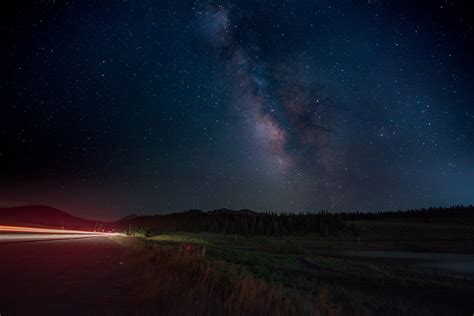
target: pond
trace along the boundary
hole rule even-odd
[[[461,274],[465,276],[469,276],[474,277],[474,254],[440,253],[419,252],[399,251],[362,250],[332,250],[329,254],[340,256],[356,258],[362,258],[381,259],[389,263],[392,261],[395,263],[418,268],[416,270],[427,270],[431,272],[443,272],[453,274]]]

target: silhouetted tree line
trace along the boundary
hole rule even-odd
[[[343,230],[346,226],[345,221],[390,219],[394,218],[419,218],[425,220],[438,217],[443,218],[449,217],[456,218],[474,217],[474,205],[467,206],[457,205],[449,207],[428,208],[400,211],[368,212],[332,213],[322,211],[318,213],[302,213],[298,214],[286,213],[258,213],[247,210],[243,211],[223,211],[203,212],[198,210],[162,215],[132,217],[122,220],[118,225],[123,229],[130,229],[143,232],[150,235],[175,232],[206,232],[249,235],[276,235],[318,233],[324,236],[331,235]]]
[[[431,207],[427,208],[392,211],[376,212],[360,212],[342,213],[341,215],[344,221],[365,220],[389,219],[394,218],[416,218],[428,220],[432,218],[463,218],[474,217],[474,205],[470,205],[466,206],[462,205],[455,205],[448,207]]]
[[[275,235],[317,233],[324,235],[334,234],[344,228],[344,222],[340,214],[333,214],[325,212],[318,213],[292,214],[284,213],[280,214],[270,213],[258,213],[246,214],[224,213],[217,212],[207,213],[199,211],[187,211],[189,212],[162,215],[138,217],[123,223],[123,228],[142,231],[150,235],[174,232],[207,232],[248,235]]]

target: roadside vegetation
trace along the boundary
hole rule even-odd
[[[449,209],[420,210],[371,215],[355,213],[332,216],[325,214],[305,215],[237,213],[228,212],[206,213],[199,212],[167,215],[136,220],[134,233],[134,259],[138,270],[144,272],[138,282],[140,303],[145,314],[159,310],[161,314],[187,314],[200,315],[380,315],[418,315],[469,314],[473,311],[474,278],[435,272],[408,265],[402,260],[358,257],[339,255],[336,250],[347,249],[357,250],[474,253],[471,208],[458,207]],[[193,228],[191,219],[197,220],[197,226]],[[265,229],[265,224],[274,227]],[[207,232],[206,227],[215,227]]]
[[[176,247],[163,245],[141,239],[123,241],[131,247],[130,260],[135,271],[140,271],[131,282],[132,288],[136,289],[136,304],[139,308],[137,315],[206,315],[339,315],[340,311],[337,306],[330,304],[324,291],[318,297],[311,294],[299,295],[286,291],[282,286],[268,283],[265,279],[257,277],[250,272],[246,267],[221,260],[207,260],[201,256],[190,253],[177,251]]]
[[[362,221],[348,222],[344,230],[332,236],[324,236],[320,234],[302,234],[278,236],[246,236],[237,234],[191,233],[184,232],[155,235],[140,239],[148,249],[157,256],[148,268],[159,270],[152,273],[164,273],[173,266],[181,266],[184,274],[187,269],[195,272],[209,274],[201,279],[190,279],[188,284],[199,287],[198,293],[206,293],[204,288],[210,287],[219,291],[232,288],[230,296],[218,296],[239,310],[244,310],[237,304],[247,304],[253,297],[266,306],[270,304],[276,307],[273,311],[259,309],[257,313],[276,314],[281,310],[282,314],[331,315],[345,314],[362,315],[378,314],[391,315],[409,314],[422,315],[464,313],[473,308],[471,298],[474,293],[473,280],[454,278],[448,275],[436,274],[410,269],[396,259],[388,261],[334,256],[326,252],[336,249],[378,249],[438,251],[450,245],[461,252],[469,252],[469,242],[466,237],[472,230],[471,226],[454,224],[440,225],[435,222],[414,222],[389,219],[385,221]],[[166,296],[166,291],[157,293],[146,289],[145,293],[156,293],[147,298]],[[182,245],[192,245],[197,251],[184,251]],[[223,310],[219,306],[219,312],[232,315],[236,310]],[[175,283],[158,276],[158,283]],[[268,295],[279,302],[269,302],[262,298]],[[261,308],[254,301],[252,309]],[[155,283],[151,280],[148,286],[153,288]],[[213,313],[202,309],[202,314]],[[171,266],[161,270],[168,262]],[[182,260],[181,265],[173,260]],[[216,278],[222,281],[212,283]],[[204,258],[201,250],[205,247]],[[205,300],[207,294],[199,298]],[[249,298],[246,293],[253,293]]]

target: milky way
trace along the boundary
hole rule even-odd
[[[271,1],[133,2],[109,3],[42,2],[28,8],[8,7],[2,21],[3,53],[1,125],[0,130],[0,204],[42,203],[60,207],[83,215],[111,218],[131,213],[155,213],[197,208],[250,208],[263,211],[376,210],[473,203],[474,192],[473,23],[461,1],[396,2],[302,1],[276,3]]]

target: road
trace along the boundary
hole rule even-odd
[[[79,239],[88,238],[92,238],[97,237],[97,235],[77,234],[20,234],[17,233],[13,234],[0,234],[0,245],[5,244],[27,242],[49,241],[62,240]]]
[[[132,298],[133,294],[129,287],[132,268],[127,259],[127,249],[114,240],[120,237],[102,236],[94,236],[85,234],[55,235],[10,236],[8,240],[3,233],[4,240],[0,244],[0,312],[1,316],[16,315],[125,315],[132,314],[133,310]]]

